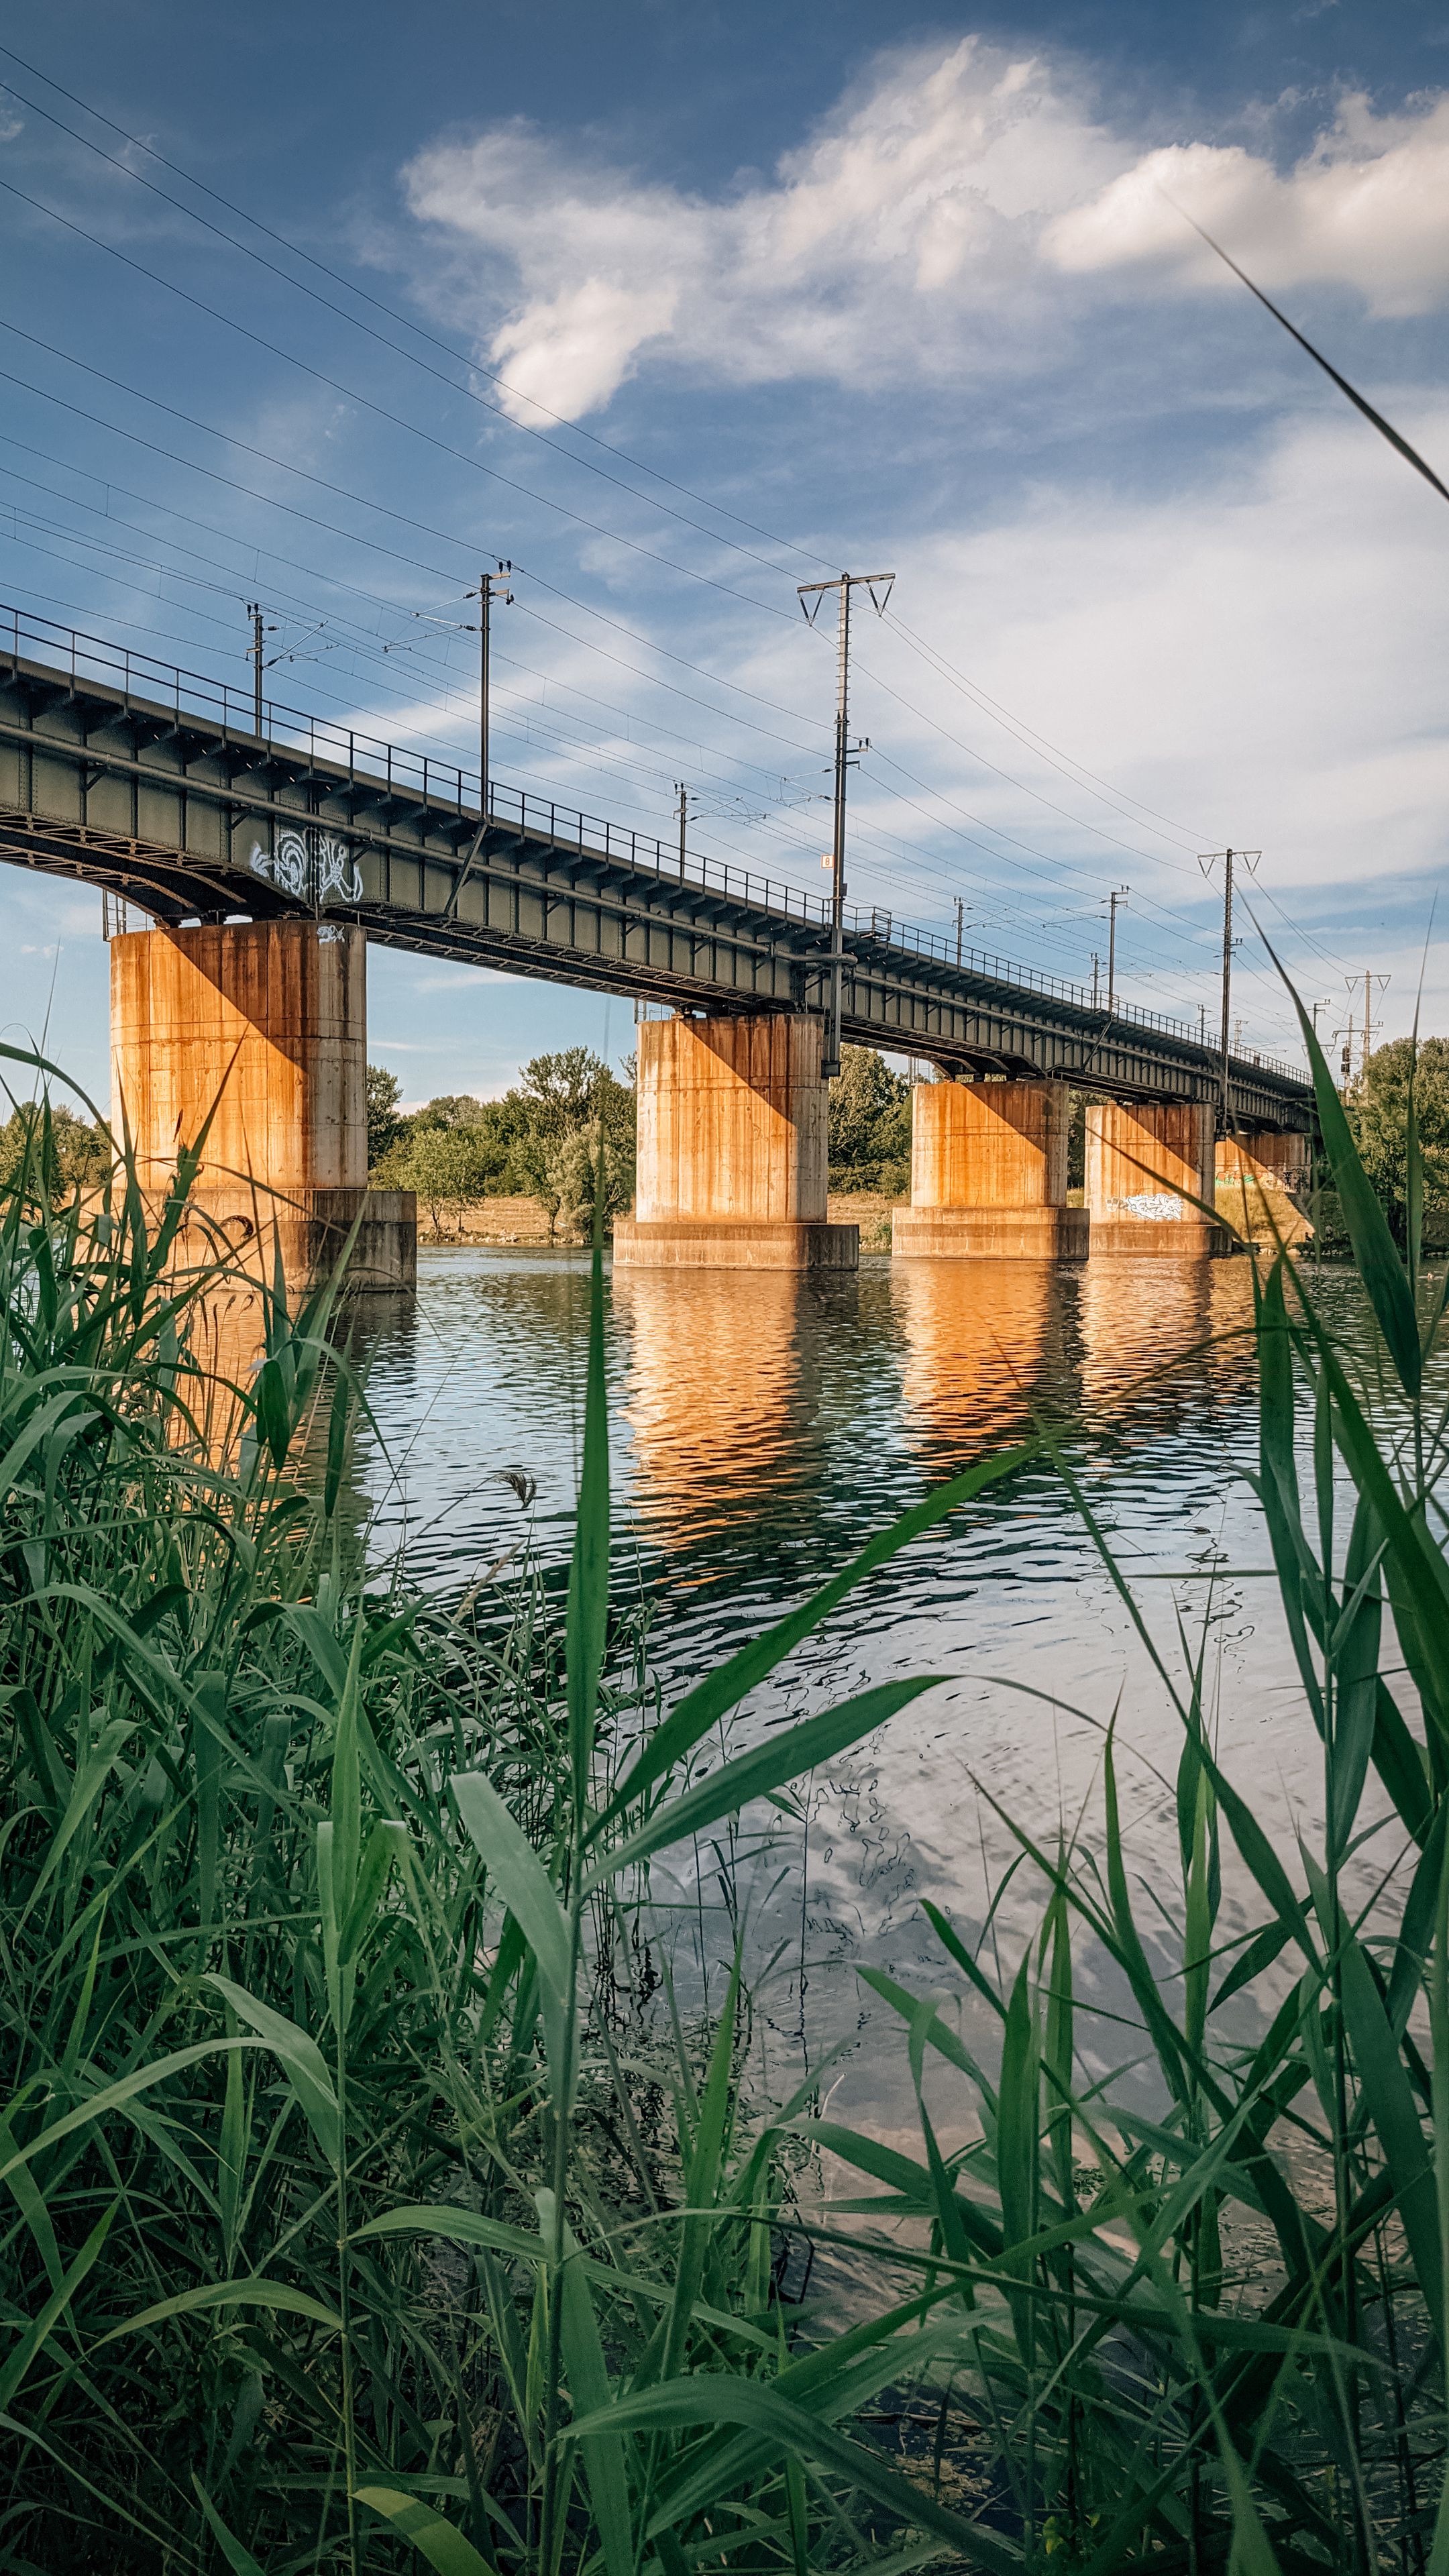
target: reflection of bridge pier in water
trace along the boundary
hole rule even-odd
[[[820,1462],[818,1334],[802,1328],[802,1305],[818,1293],[800,1272],[781,1270],[615,1270],[613,1307],[630,1334],[629,1391],[625,1411],[633,1439],[638,1510],[662,1546],[682,1550],[736,1522],[769,1522],[792,1494],[804,1492]]]
[[[1087,1266],[1081,1276],[1077,1304],[1081,1401],[1086,1414],[1115,1414],[1126,1396],[1140,1400],[1156,1421],[1178,1418],[1185,1406],[1247,1384],[1256,1366],[1247,1329],[1253,1312],[1250,1262],[1125,1256]]]
[[[1072,1277],[1050,1261],[979,1258],[960,1260],[912,1260],[892,1269],[892,1294],[900,1316],[907,1353],[903,1389],[908,1415],[945,1471],[1016,1436],[1029,1422],[1031,1406],[1060,1367],[1064,1306]]]

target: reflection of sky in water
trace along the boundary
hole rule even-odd
[[[875,1260],[853,1278],[800,1279],[779,1273],[620,1274],[612,1283],[609,1364],[620,1585],[655,1587],[654,1653],[667,1682],[687,1680],[836,1569],[855,1547],[943,1478],[1049,1420],[1120,1556],[1137,1577],[1188,1573],[1220,1551],[1234,1574],[1217,1585],[1207,1689],[1225,1763],[1279,1838],[1317,1804],[1318,1751],[1279,1618],[1261,1521],[1242,1472],[1256,1457],[1249,1265],[1101,1259],[1078,1267]],[[969,1927],[1014,1847],[981,1791],[1040,1836],[1070,1825],[1100,1770],[1101,1730],[1117,1713],[1123,1812],[1132,1866],[1169,1901],[1176,1882],[1176,1835],[1169,1786],[1181,1730],[1059,1475],[1044,1463],[983,1496],[861,1588],[738,1722],[758,1729],[904,1672],[944,1676],[867,1749],[814,1780],[804,1884],[799,1829],[781,1824],[768,1852],[741,1861],[760,1952],[785,1944],[761,2014],[783,2064],[799,2022],[802,1924],[812,2053],[856,2026],[863,1994],[850,1968],[869,1961],[920,1987],[957,1986],[918,1910],[927,1894]],[[405,1538],[426,1580],[463,1585],[518,1538],[519,1508],[498,1471],[519,1466],[538,1479],[537,1536],[548,1553],[568,1546],[582,1400],[588,1266],[583,1256],[424,1250],[417,1313],[388,1312],[370,1331],[369,1392],[392,1468],[373,1447],[363,1469],[385,1540]],[[878,2011],[840,2100],[891,2124],[904,2053]],[[1175,1673],[1177,1605],[1197,1632],[1207,1584],[1144,1582],[1142,1604]],[[1014,1963],[1040,1894],[1022,1870],[998,1919],[1004,1957]],[[1352,1282],[1325,1271],[1322,1296],[1347,1319],[1356,1315]],[[691,1854],[678,1883],[698,1888]]]

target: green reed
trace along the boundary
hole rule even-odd
[[[640,2000],[657,1913],[643,1911],[649,1861],[842,1751],[927,1685],[891,1682],[698,1774],[694,1757],[742,1698],[863,1573],[1003,1469],[994,1461],[931,1500],[809,1605],[691,1689],[658,1725],[633,1622],[611,1615],[602,1285],[596,1249],[581,1499],[566,1605],[524,1578],[502,1622],[446,1609],[367,1567],[348,1491],[348,1447],[360,1394],[329,1334],[330,1290],[291,1313],[284,1281],[254,1281],[184,1227],[201,1138],[160,1209],[148,1208],[124,1150],[103,1193],[56,1196],[44,1118],[0,1207],[0,1761],[0,2039],[5,2075],[0,2150],[0,2556],[7,2567],[362,2567],[423,2555],[454,2569],[679,2568],[724,2521],[758,2550],[805,2547],[821,2516],[795,2468],[796,2423],[816,2425],[832,2499],[860,2492],[896,2528],[966,2529],[836,2425],[887,2372],[876,2330],[819,2354],[796,2350],[776,2289],[777,2133],[742,2111],[739,1964],[716,2028],[680,2030],[665,2063]],[[206,1357],[238,1299],[249,1305],[260,1365],[220,1387]]]
[[[325,1292],[301,1305],[182,1232],[200,1139],[162,1208],[147,1210],[124,1151],[99,1198],[53,1190],[43,1127],[0,1207],[0,2044],[6,2072],[0,2146],[0,2566],[352,2571],[429,2562],[449,2576],[684,2576],[694,2570],[1273,2568],[1449,2569],[1442,2347],[1449,2238],[1449,1581],[1439,1500],[1449,1417],[1429,1391],[1445,1300],[1422,1277],[1418,1182],[1401,1262],[1313,1047],[1322,1131],[1395,1394],[1359,1381],[1286,1256],[1255,1272],[1261,1447],[1256,1486],[1325,1776],[1320,1847],[1275,1851],[1215,1756],[1202,1639],[1165,1655],[1049,1432],[939,1488],[805,1603],[658,1712],[638,1620],[611,1604],[604,1293],[595,1247],[580,1498],[566,1600],[526,1571],[487,1620],[369,1567],[348,1477],[359,1390]],[[1177,1896],[1144,1924],[1124,1847],[1109,1737],[1100,1831],[1049,1846],[1010,1828],[1043,1893],[1039,1927],[1004,1981],[990,1945],[931,1909],[943,1967],[972,2016],[863,1972],[902,2024],[920,2154],[749,2095],[742,1953],[712,2022],[659,2021],[669,1919],[650,1899],[649,1865],[848,1750],[931,1683],[893,1681],[723,1755],[721,1726],[862,1578],[1024,1462],[1047,1454],[1074,1494],[1179,1721]],[[836,2333],[784,2296],[779,2259],[794,2170],[827,2149],[870,2187],[815,2216],[820,2238],[865,2249],[859,2321]],[[218,1392],[206,1323],[223,1297],[253,1301],[260,1365]],[[1263,1917],[1243,1939],[1219,1937],[1225,1831]],[[904,2398],[931,2438],[888,2455],[871,2419]],[[951,2144],[926,2109],[927,2063],[961,2088]],[[1101,2019],[1103,1962],[1126,1999],[1116,2024]]]

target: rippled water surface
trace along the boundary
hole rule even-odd
[[[1224,1764],[1280,1836],[1317,1804],[1317,1746],[1293,1677],[1258,1510],[1243,1475],[1255,1454],[1250,1264],[1097,1259],[1080,1267],[873,1260],[851,1278],[759,1273],[617,1274],[610,1284],[608,1342],[619,1585],[654,1599],[653,1653],[670,1687],[779,1614],[930,1487],[1046,1420],[1059,1427],[1062,1457],[1123,1563],[1166,1658],[1180,1671],[1179,1613],[1194,1640],[1208,1619],[1207,1691]],[[907,2126],[900,2040],[853,1973],[869,1962],[924,1988],[947,1981],[919,1899],[931,1895],[965,1926],[978,1926],[1015,1845],[1000,1812],[1051,1839],[1096,1792],[1104,1729],[1116,1716],[1128,1847],[1141,1880],[1169,1895],[1176,1870],[1170,1779],[1180,1728],[1060,1468],[1044,1460],[979,1498],[856,1592],[741,1722],[771,1724],[903,1672],[940,1675],[938,1685],[810,1787],[808,1832],[789,1824],[739,1862],[758,1959],[780,1950],[762,2005],[782,2062],[861,2031],[840,2080],[851,2111]],[[545,1553],[566,1551],[577,1469],[588,1292],[585,1256],[471,1249],[422,1251],[416,1309],[391,1312],[369,1335],[370,1394],[383,1442],[363,1462],[382,1537],[403,1538],[423,1579],[461,1589],[517,1543],[522,1515],[505,1469],[536,1478],[535,1537]],[[1011,1956],[1041,1898],[1021,1871],[995,1921]],[[1319,1290],[1330,1309],[1353,1321],[1357,1291],[1346,1274],[1324,1271]],[[678,1879],[691,1902],[714,1903],[709,1855]]]

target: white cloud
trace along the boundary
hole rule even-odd
[[[946,50],[893,57],[765,182],[752,179],[718,200],[636,180],[518,122],[424,151],[404,174],[411,211],[441,231],[449,251],[482,255],[484,295],[513,286],[511,309],[489,341],[489,353],[521,396],[573,415],[604,403],[652,346],[706,374],[759,383],[808,373],[882,378],[908,347],[915,365],[933,363],[926,314],[945,324],[982,301],[1006,321],[1008,297],[1027,282],[1033,225],[1104,183],[1124,157],[1058,74],[968,38]]]
[[[1177,847],[1039,761],[884,633],[862,636],[857,705],[873,739],[951,798],[1036,847],[1085,864],[1087,891],[1126,880],[1135,892],[1124,944],[1131,997],[1173,1011],[1212,998],[1211,921],[1204,926],[1201,979],[1174,972],[1155,993],[1136,980],[1148,920],[1136,918],[1145,895],[1179,919],[1210,908],[1195,854],[1230,841],[1263,851],[1262,878],[1298,920],[1334,919],[1330,948],[1358,921],[1353,964],[1378,963],[1422,931],[1446,853],[1449,759],[1438,676],[1449,648],[1449,608],[1438,541],[1442,507],[1347,413],[1295,423],[1251,458],[1157,499],[1081,485],[1040,490],[996,525],[900,553],[899,612],[962,672],[1091,770],[1184,828]],[[961,757],[893,701],[872,695],[866,665],[938,724],[1052,800],[1130,845],[1092,840]],[[1041,908],[1053,891],[1026,866],[959,849],[959,865],[981,880],[986,904]],[[866,761],[856,811],[919,839],[920,818],[890,808],[891,772]],[[1342,989],[1339,970],[1288,938],[1272,908],[1258,907],[1313,994]],[[1397,398],[1410,434],[1441,452],[1449,440],[1449,409],[1420,410]],[[1283,1019],[1269,983],[1244,982],[1244,1009]],[[1413,1008],[1413,979],[1396,975],[1390,1016],[1406,1027]],[[1449,1000],[1449,955],[1440,948],[1432,981],[1436,1007]],[[1085,923],[1070,934],[1082,959],[1102,940]],[[902,911],[929,898],[929,882],[898,894]],[[861,869],[861,900],[880,899]],[[1066,873],[1055,899],[1084,884]]]
[[[1042,246],[1046,258],[1076,276],[1109,269],[1157,266],[1170,280],[1232,285],[1220,263],[1188,232],[1175,208],[1180,206],[1218,238],[1264,287],[1332,282],[1355,287],[1377,315],[1410,315],[1434,309],[1449,292],[1449,95],[1425,101],[1409,114],[1376,116],[1365,97],[1343,98],[1333,124],[1286,175],[1246,149],[1195,143],[1151,151],[1109,182],[1088,204],[1066,211],[1047,226]]]
[[[666,358],[700,381],[949,379],[967,367],[1040,364],[1057,347],[1065,297],[1080,312],[1087,278],[1158,265],[1171,283],[1208,275],[1210,259],[1162,196],[1165,187],[1269,282],[1337,281],[1360,289],[1376,313],[1421,312],[1449,289],[1449,94],[1380,117],[1361,96],[1343,98],[1330,126],[1287,174],[1244,147],[1192,141],[1145,149],[1142,134],[1114,131],[1076,70],[967,39],[886,56],[769,178],[749,175],[715,198],[638,178],[520,121],[425,149],[403,174],[411,212],[432,229],[440,290],[460,301],[490,360],[506,374],[516,415],[531,418],[531,400],[572,418],[601,407],[646,359]]]

